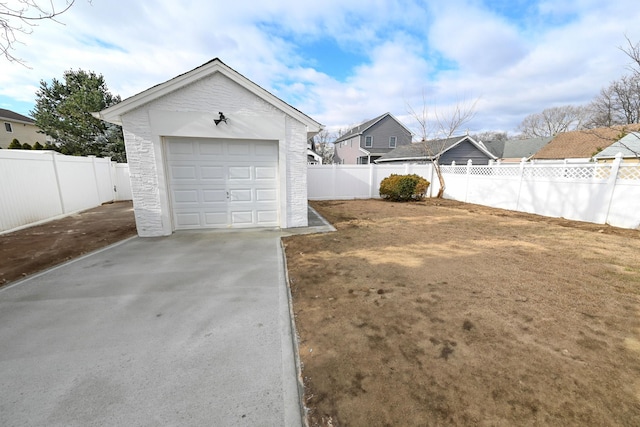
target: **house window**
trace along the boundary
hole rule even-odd
[[[11,123],[6,122],[4,123],[6,132],[13,132],[12,129]]]
[[[389,139],[389,146],[390,148],[394,148],[396,147],[396,143],[397,139],[396,136],[391,136]]]
[[[365,136],[365,147],[368,148],[372,147],[373,143],[373,136]]]

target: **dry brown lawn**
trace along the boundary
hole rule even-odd
[[[409,426],[470,425],[489,426],[540,425],[575,426],[640,426],[640,231],[553,219],[442,200],[403,204],[375,200],[316,202],[312,205],[338,229],[336,233],[296,236],[284,239],[298,333],[309,422],[313,426]]]

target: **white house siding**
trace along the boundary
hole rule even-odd
[[[284,228],[307,226],[306,197],[306,170],[296,165],[306,165],[306,129],[304,125],[220,73],[215,73],[127,113],[122,118],[138,232],[140,236],[151,236],[168,235],[173,231],[164,166],[162,136],[181,136],[215,138],[275,139],[279,141],[280,205],[280,226]],[[221,110],[229,120],[215,127],[213,120]]]

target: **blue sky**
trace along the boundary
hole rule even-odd
[[[640,42],[640,11],[635,0],[569,0],[565,1],[485,0],[327,0],[310,4],[296,0],[238,0],[231,2],[216,0],[155,1],[129,0],[79,0],[56,22],[41,22],[31,34],[21,35],[13,54],[23,59],[29,68],[0,59],[0,107],[29,115],[40,80],[50,81],[69,69],[83,69],[103,74],[111,92],[126,98],[192,69],[215,57],[318,121],[334,132],[389,111],[412,129],[417,129],[408,108],[421,109],[425,101],[430,110],[446,115],[456,104],[477,100],[475,118],[466,126],[471,133],[489,130],[513,132],[525,116],[548,107],[587,103],[607,84],[623,75],[630,60],[618,48],[626,43],[625,36]],[[52,1],[61,7],[65,0]]]

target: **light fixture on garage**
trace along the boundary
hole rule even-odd
[[[224,115],[223,112],[219,112],[219,119],[214,119],[214,122],[216,126],[221,122],[227,123],[227,119]]]

